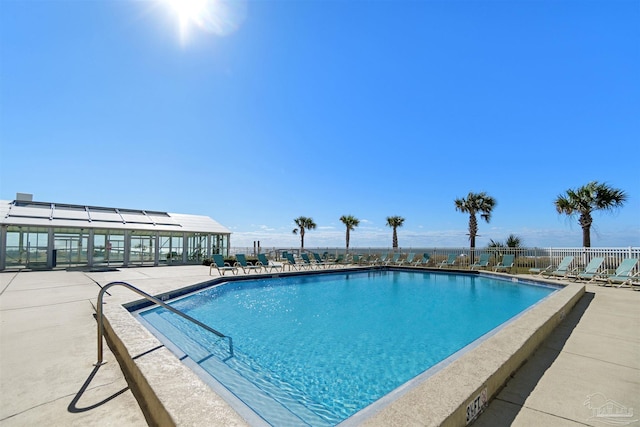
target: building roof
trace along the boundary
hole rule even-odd
[[[169,213],[165,212],[78,205],[34,201],[28,200],[16,200],[12,201],[0,200],[0,225],[9,225],[43,227],[67,227],[78,228],[143,230],[179,232],[197,232],[219,234],[231,234],[230,230],[220,224],[211,218],[206,216]]]

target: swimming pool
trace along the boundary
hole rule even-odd
[[[234,338],[232,358],[227,343],[160,308],[142,311],[138,314],[185,363],[195,365],[209,374],[268,422],[275,425],[335,425],[445,359],[553,292],[555,288],[519,284],[480,275],[414,272],[383,270],[351,273],[273,278],[226,283],[177,300],[171,305]]]

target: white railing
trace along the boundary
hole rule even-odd
[[[602,270],[615,269],[625,258],[635,258],[640,259],[640,247],[582,248],[545,248],[529,247],[517,248],[501,247],[497,248],[479,247],[474,249],[473,258],[469,247],[403,247],[395,249],[387,247],[358,247],[349,249],[348,254],[356,254],[364,256],[380,256],[384,254],[398,252],[403,254],[414,253],[421,255],[425,253],[429,254],[432,265],[447,259],[449,254],[456,254],[459,258],[459,266],[463,267],[468,266],[478,259],[481,253],[489,253],[491,257],[490,265],[495,265],[504,254],[516,254],[516,265],[519,269],[538,268],[544,268],[551,265],[556,266],[564,256],[574,256],[575,260],[572,268],[578,268],[586,266],[592,257],[605,257]],[[241,253],[254,257],[258,252],[266,254],[270,259],[280,260],[284,251],[298,255],[303,251],[299,247],[295,248],[285,247],[231,247],[230,256]],[[303,252],[324,254],[330,258],[347,255],[345,248],[329,247],[306,247]],[[634,272],[640,272],[640,262],[636,267]]]

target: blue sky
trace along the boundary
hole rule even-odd
[[[13,200],[16,192],[33,193],[36,200],[200,214],[212,217],[233,231],[232,245],[297,246],[300,238],[292,234],[294,217],[311,216],[319,227],[306,233],[305,246],[343,246],[345,231],[339,216],[351,213],[362,221],[351,235],[351,247],[391,246],[391,229],[385,226],[386,216],[399,215],[406,219],[399,231],[400,247],[468,246],[468,215],[455,211],[454,199],[484,190],[498,201],[490,223],[480,222],[477,246],[515,234],[528,246],[580,246],[583,240],[577,220],[558,215],[552,201],[567,190],[597,180],[628,192],[628,203],[616,213],[595,213],[592,246],[640,246],[640,1],[585,1],[271,0],[208,2],[208,26],[182,20],[168,1],[0,0],[0,199]]]

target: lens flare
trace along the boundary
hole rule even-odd
[[[179,27],[180,37],[183,42],[187,41],[189,34],[191,27],[221,36],[225,36],[234,32],[240,27],[246,16],[247,0],[163,0],[168,5],[177,18]]]

